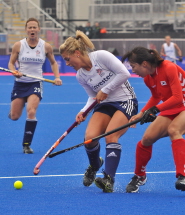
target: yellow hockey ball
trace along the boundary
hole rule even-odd
[[[14,184],[14,188],[17,189],[21,189],[23,187],[23,183],[22,182],[18,180],[19,181],[15,181]]]

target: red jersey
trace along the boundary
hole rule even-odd
[[[184,110],[185,110],[185,94],[183,94],[185,91],[185,72],[182,68],[175,64],[167,60],[164,60],[156,69],[155,73],[151,75],[147,75],[144,79],[144,81],[146,85],[150,90],[152,94],[151,98],[149,100],[142,110],[141,111],[143,112],[148,109],[154,106],[155,106],[159,109],[161,113],[160,115],[171,115],[176,114]],[[161,104],[160,101],[164,101]]]

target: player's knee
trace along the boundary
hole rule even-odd
[[[92,139],[94,137],[96,137],[91,134],[86,133],[85,135],[85,139],[84,137],[85,141]]]
[[[27,112],[27,117],[31,119],[35,118],[36,112],[36,110],[34,109],[29,109]]]
[[[117,142],[118,140],[118,138],[113,135],[109,135],[105,137],[106,144],[113,142]]]
[[[168,127],[168,135],[172,138],[175,136],[179,135],[179,132],[176,128],[176,126],[172,126],[174,125]]]
[[[88,140],[89,140],[97,136],[98,136],[96,132],[93,130],[87,128],[85,134],[85,138],[84,136],[85,141]]]
[[[95,135],[92,134],[94,133],[90,133],[86,132],[84,140],[85,141],[92,139],[98,135],[93,134]],[[97,145],[99,141],[97,140],[95,141],[90,142],[92,143],[86,144],[85,143],[86,148],[91,148]]]
[[[153,138],[149,135],[145,134],[142,139],[142,144],[145,146],[149,146],[153,144],[155,142]]]
[[[10,114],[9,117],[11,120],[16,121],[19,119],[19,116],[15,114]]]

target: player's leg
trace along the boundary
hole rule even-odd
[[[121,155],[121,144],[118,143],[119,138],[129,129],[127,128],[124,129],[107,136],[105,139],[106,141],[106,145],[105,164],[105,170],[103,171],[104,177],[104,178],[99,177],[95,179],[95,184],[101,189],[105,192],[113,192],[113,188],[115,180],[115,176],[120,159]],[[128,123],[128,119],[121,111],[117,110],[114,114],[109,123],[107,127],[106,132],[107,132],[123,125]]]
[[[18,120],[20,117],[22,113],[23,109],[25,105],[27,95],[25,95],[25,85],[23,83],[19,82],[16,82],[15,80],[14,84],[11,94],[11,107],[10,111],[8,115],[9,118],[13,120]]]
[[[170,125],[169,124],[168,131],[169,135],[172,142],[172,149],[174,161],[176,169],[176,178],[178,178],[175,184],[176,189],[183,191],[185,191],[185,141],[183,137],[183,135],[185,132],[185,120],[184,122],[185,115],[185,111],[184,111],[174,118]]]
[[[106,146],[105,165],[104,178],[100,178],[100,177],[95,180],[95,184],[105,192],[113,192],[113,188],[115,175],[120,159],[121,153],[121,146],[118,142],[119,138],[129,129],[127,128],[126,128],[110,135],[106,137]],[[107,132],[123,125],[128,123],[129,120],[132,116],[137,114],[138,108],[138,104],[136,99],[132,99],[127,101],[121,102],[115,102],[108,105],[112,107],[111,108],[107,108],[103,111],[107,111],[108,115],[109,113],[111,117],[111,119],[107,127],[106,132]]]
[[[10,119],[15,121],[19,119],[22,114],[23,109],[25,104],[25,98],[18,98],[14,99],[11,103],[11,109],[9,113],[9,116],[8,116]]]
[[[27,117],[25,125],[24,135],[23,140],[23,152],[27,154],[32,154],[33,152],[33,151],[30,147],[35,131],[37,123],[36,114],[37,109],[40,102],[40,98],[37,95],[33,94],[27,98]]]
[[[167,131],[168,127],[171,122],[169,118],[161,116],[158,116],[155,120],[155,121],[151,123],[145,132],[143,137],[142,140],[137,143],[136,150],[136,157],[135,174],[129,183],[126,188],[126,192],[131,193],[138,192],[140,186],[145,184],[147,179],[146,176],[146,166],[151,158],[152,154],[152,144],[156,142],[159,139],[163,137],[168,136],[168,132]]]
[[[89,160],[89,164],[90,164],[85,173],[83,178],[83,182],[84,186],[89,186],[93,183],[96,176],[96,174],[99,169],[103,164],[103,160],[100,156],[100,145],[99,141],[96,141],[84,146]],[[86,140],[96,137],[105,132],[107,126],[111,118],[111,117],[106,114],[99,112],[95,112],[92,116],[89,122],[86,130],[85,139]]]

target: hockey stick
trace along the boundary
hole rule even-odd
[[[54,85],[54,81],[52,80],[47,79],[39,77],[31,76],[33,75],[23,74],[24,77],[28,77],[41,80],[46,82],[53,83]],[[7,69],[0,67],[0,70],[14,74],[15,74],[15,72],[8,69]]]
[[[168,57],[173,60],[181,60],[179,58],[175,57],[171,57],[167,55],[165,56]]]
[[[36,176],[40,171],[40,169],[39,169],[42,164],[49,155],[59,144],[69,133],[72,129],[78,125],[78,122],[75,121],[62,135],[52,146],[41,159],[36,165],[33,171],[33,172]],[[97,101],[96,101],[92,103],[83,114],[83,117],[87,116],[87,115],[97,103]]]
[[[126,128],[137,123],[141,121],[142,118],[138,118],[138,119],[126,124],[122,126],[112,130],[108,132],[103,134],[96,137],[83,142],[84,143],[81,143],[77,145],[70,147],[60,151],[55,152],[49,155],[49,158],[55,157],[55,156],[66,152],[77,148],[85,144],[88,144],[96,140],[98,140],[103,137],[107,136],[118,131]]]

